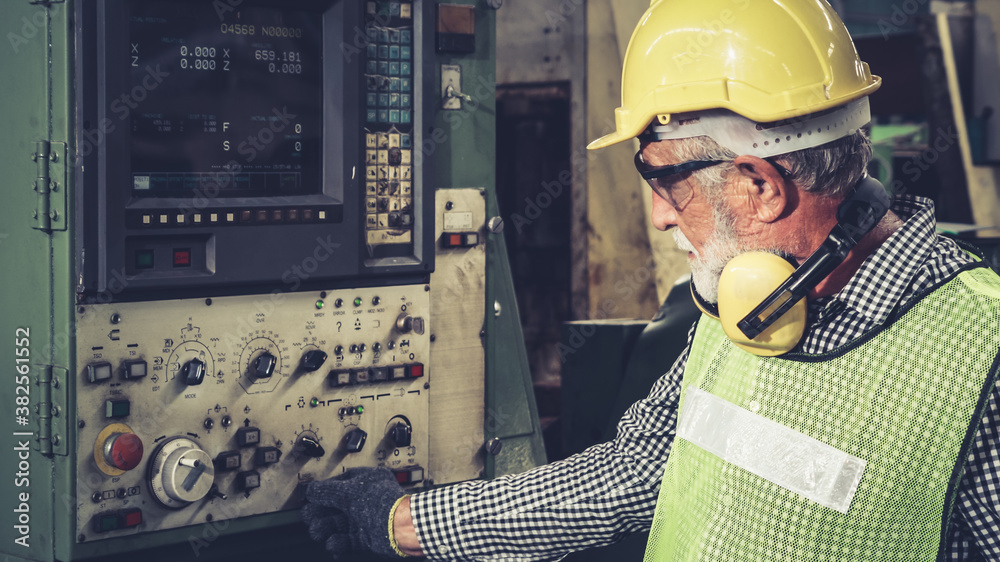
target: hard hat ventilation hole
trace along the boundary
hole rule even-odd
[[[780,138],[776,138],[774,142],[775,142],[775,144],[781,143],[780,142]]]
[[[753,146],[753,148],[758,148],[759,145],[756,143],[754,143]]]
[[[755,127],[757,131],[759,131],[763,130],[763,126],[757,123]]]
[[[790,136],[786,136],[786,141],[790,141],[791,140],[791,136],[789,135]],[[799,136],[801,136],[800,134]]]
[[[802,133],[798,133],[797,136],[797,138],[801,138],[802,137]]]
[[[764,146],[769,146],[769,142],[767,141],[765,141],[764,144]]]

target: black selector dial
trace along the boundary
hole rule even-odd
[[[203,382],[205,375],[205,363],[198,359],[192,359],[183,365],[180,372],[183,382],[187,385],[199,385]]]
[[[367,433],[363,430],[359,428],[355,428],[346,434],[344,438],[345,447],[349,453],[356,453],[361,451],[365,444],[367,437]]]
[[[328,357],[326,353],[321,350],[310,350],[303,356],[301,365],[304,370],[308,372],[313,372],[319,369],[324,364]]]
[[[411,445],[412,431],[412,427],[404,421],[399,421],[390,428],[390,437],[396,447],[407,447]]]
[[[309,436],[302,436],[297,443],[299,450],[308,457],[317,458],[324,456],[326,452],[325,450],[316,438]]]
[[[251,367],[251,375],[256,379],[263,379],[270,378],[274,371],[277,361],[274,355],[265,352],[255,359]]]

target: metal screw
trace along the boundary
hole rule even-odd
[[[113,324],[118,324],[121,322],[121,318],[120,314],[116,313],[113,313],[110,318],[110,322]]]
[[[494,311],[495,317],[500,317],[502,312],[502,307],[498,300],[494,302]]]
[[[429,292],[431,289],[429,285],[425,285],[424,289],[426,291],[424,292]]]
[[[86,536],[82,534],[81,534],[79,535],[78,536],[78,542],[85,542],[86,540]]]
[[[445,206],[446,210],[451,210],[455,207],[454,206],[453,202],[449,201],[447,201]]]
[[[85,312],[85,307],[81,306],[82,307],[78,307],[78,313],[80,314],[84,314]]]
[[[436,340],[436,335],[434,334],[430,334],[430,340],[431,342],[435,342]]]
[[[480,335],[481,339],[482,338],[486,337],[486,332],[485,330],[481,330],[479,335]]]
[[[206,306],[211,306],[213,301],[212,300],[211,298],[206,298],[205,301]]]
[[[83,428],[86,426],[86,422],[82,419],[78,421],[78,428]]]
[[[58,417],[61,412],[61,408],[57,405],[52,405],[51,412],[51,413],[53,417]]]
[[[504,227],[503,219],[498,216],[490,218],[487,224],[490,231],[495,234],[498,234],[502,232]]]
[[[59,445],[59,444],[61,440],[59,435],[58,434],[54,434],[52,438],[52,444],[55,445]]]
[[[503,444],[500,438],[494,437],[489,440],[486,444],[486,451],[491,455],[496,455],[500,453],[502,449]]]
[[[423,386],[424,389],[426,390],[430,388],[430,384],[426,382],[425,382]]]

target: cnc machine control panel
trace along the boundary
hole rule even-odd
[[[293,508],[300,504],[298,484],[358,466],[384,466],[392,470],[402,485],[420,485],[428,459],[429,330],[429,294],[425,284],[355,290],[79,306],[78,373],[78,532],[90,540],[182,526],[211,519],[233,518]]]

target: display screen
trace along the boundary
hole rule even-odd
[[[129,56],[121,63],[131,65],[131,90],[110,102],[110,112],[131,122],[131,185],[133,197],[187,197],[200,192],[223,197],[246,197],[312,194],[322,192],[322,132],[323,114],[322,17],[315,13],[248,6],[219,11],[215,2],[189,3],[180,11],[177,2],[147,1],[129,3]]]

